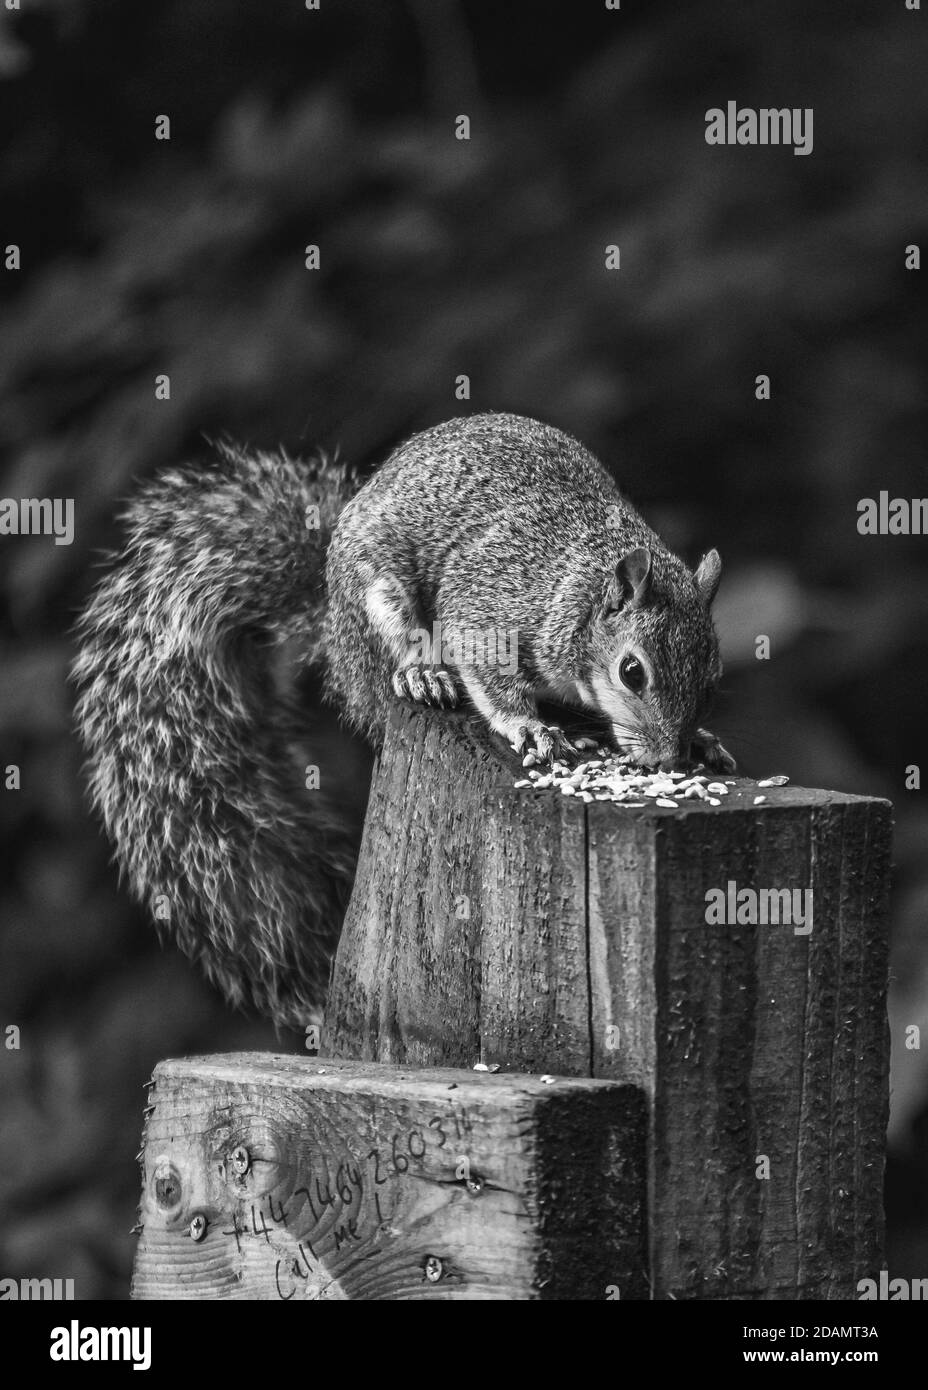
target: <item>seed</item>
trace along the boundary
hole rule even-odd
[[[728,788],[724,783],[714,782],[707,785],[707,790],[710,794],[719,795],[728,795]]]
[[[656,801],[655,805],[670,809],[678,809],[678,802],[664,797],[659,797]]]
[[[789,780],[788,776],[784,775],[776,775],[761,780],[756,784],[761,787],[768,787],[783,786],[788,784]]]
[[[758,805],[764,803],[767,799],[764,795],[754,797],[753,804]]]
[[[711,797],[711,795],[708,799],[709,804],[713,806],[718,806],[722,804],[719,798]]]
[[[528,752],[522,760],[522,766],[526,768],[535,766],[537,760],[536,755],[532,752]]]

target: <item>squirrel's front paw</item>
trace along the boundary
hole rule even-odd
[[[454,708],[458,703],[459,693],[452,674],[445,668],[435,668],[419,665],[413,665],[396,670],[392,678],[392,686],[397,697],[409,699],[418,703],[444,708]]]
[[[512,744],[521,755],[531,751],[541,762],[576,760],[576,751],[559,726],[547,725],[540,721],[534,720],[518,727]]]
[[[704,729],[698,729],[691,743],[691,749],[694,760],[703,762],[710,771],[721,773],[734,773],[737,768],[737,763],[730,753],[726,750],[715,735]]]

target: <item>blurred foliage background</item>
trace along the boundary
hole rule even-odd
[[[665,538],[691,560],[716,543],[727,565],[718,611],[729,676],[715,725],[749,772],[893,798],[897,813],[892,1014],[894,1057],[892,1149],[887,1192],[892,1276],[928,1274],[928,1052],[904,1051],[904,1025],[928,1026],[928,793],[904,788],[908,764],[927,770],[928,538],[858,536],[856,503],[863,496],[926,494],[925,273],[904,270],[904,247],[928,242],[926,19],[898,4],[699,0],[607,12],[602,1],[323,0],[320,12],[264,0],[22,0],[19,14],[0,9],[0,246],[21,246],[22,270],[0,272],[0,493],[75,498],[77,530],[70,548],[37,536],[1,542],[0,763],[21,765],[22,790],[0,792],[3,837],[1,1023],[22,1028],[22,1050],[0,1052],[0,1275],[75,1277],[79,1298],[126,1297],[131,1259],[143,1082],[164,1055],[302,1043],[230,1012],[125,899],[83,800],[66,677],[73,623],[132,481],[179,457],[199,457],[217,434],[298,451],[322,444],[370,467],[408,432],[467,409],[506,409],[540,416],[576,434],[604,458]],[[705,109],[727,103],[814,107],[814,153],[705,145]],[[366,757],[344,740],[345,795],[364,804]],[[156,374],[171,375],[171,401],[155,401]],[[171,116],[171,142],[154,140],[156,115]],[[755,400],[756,374],[770,374],[772,400]],[[321,245],[321,270],[304,269],[306,244]],[[604,270],[607,244],[621,246],[621,271]],[[455,115],[472,119],[470,142],[454,139]],[[453,396],[461,372],[473,383],[469,406]],[[753,657],[759,633],[770,635],[772,660]]]

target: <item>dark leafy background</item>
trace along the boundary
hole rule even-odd
[[[176,953],[165,950],[121,891],[82,798],[66,677],[72,623],[132,481],[226,433],[261,445],[332,446],[367,467],[410,431],[459,412],[454,377],[471,375],[471,406],[538,414],[578,435],[605,458],[666,539],[691,559],[717,543],[727,566],[718,612],[729,678],[716,724],[750,773],[787,772],[804,783],[892,797],[897,809],[893,982],[894,1102],[888,1193],[891,1274],[928,1274],[928,1083],[924,1055],[902,1048],[904,1024],[928,1025],[926,793],[904,790],[904,767],[926,759],[928,538],[858,536],[855,505],[861,496],[925,494],[925,273],[904,270],[904,246],[928,241],[926,18],[897,4],[701,0],[609,10],[598,0],[556,5],[453,0],[324,0],[321,12],[264,1],[23,0],[20,15],[0,9],[0,243],[22,246],[22,271],[0,273],[0,437],[3,495],[75,497],[78,532],[70,548],[39,538],[4,540],[0,762],[22,766],[22,791],[0,793],[7,867],[2,879],[0,1022],[22,1028],[22,1050],[0,1052],[0,1274],[75,1277],[79,1297],[125,1297],[131,1260],[143,1080],[164,1055],[278,1045],[270,1026],[231,1014]],[[815,153],[705,146],[704,110],[732,98],[744,105],[814,106]],[[345,797],[364,804],[366,758],[345,740]],[[302,248],[320,243],[323,269],[307,273]],[[621,245],[622,271],[604,271],[604,246]],[[155,401],[154,376],[170,373],[172,401]],[[455,115],[472,118],[470,143],[452,138]],[[772,401],[755,401],[754,377],[771,375]],[[154,118],[171,116],[171,143],[154,141]],[[754,659],[756,634],[771,636],[772,660]]]

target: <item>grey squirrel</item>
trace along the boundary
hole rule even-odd
[[[647,767],[694,757],[722,772],[735,766],[718,741],[702,727],[722,670],[710,609],[722,565],[711,549],[693,574],[651,531],[595,458],[572,437],[543,423],[509,414],[483,414],[452,420],[411,437],[359,488],[349,469],[322,459],[308,463],[221,446],[215,467],[170,469],[142,488],[126,510],[127,541],[79,620],[77,725],[87,753],[90,791],[131,888],[234,1004],[250,1003],[281,1025],[303,1027],[318,1017],[353,872],[354,844],[330,788],[305,789],[307,731],[292,698],[275,686],[273,651],[295,641],[304,664],[324,666],[326,690],[351,724],[378,747],[390,703],[399,696],[439,707],[470,703],[497,734],[543,758],[576,756],[560,728],[542,720],[539,699],[574,704],[607,718],[617,745]],[[500,634],[513,634],[517,645],[505,661],[498,659]]]

